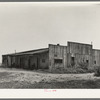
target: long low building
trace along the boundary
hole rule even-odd
[[[88,69],[92,69],[95,66],[100,66],[100,50],[93,49],[93,46],[90,44],[79,43],[73,42],[67,42],[67,46],[63,46],[58,44],[56,45],[50,44],[49,43],[48,48],[46,48],[35,50],[28,51],[16,53],[10,54],[2,55],[2,63],[7,67],[13,67],[29,69],[48,69],[50,70],[58,68],[66,68],[72,66],[81,66],[79,65],[84,64],[88,66]]]

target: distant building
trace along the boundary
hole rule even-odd
[[[52,71],[53,68],[61,68],[59,67],[66,68],[72,66],[77,66],[81,64],[87,64],[88,68],[88,69],[92,69],[95,66],[100,66],[100,50],[93,49],[92,44],[86,44],[73,42],[69,42],[68,41],[67,46],[63,46],[58,44],[56,45],[50,44],[49,43],[48,48],[41,49],[28,51],[16,53],[12,54],[2,55],[2,62],[5,66],[10,67],[24,68],[29,69],[48,69]]]

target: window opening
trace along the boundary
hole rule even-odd
[[[54,62],[57,63],[62,63],[64,61],[61,59],[54,59]]]

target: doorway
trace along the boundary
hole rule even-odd
[[[74,66],[75,64],[75,57],[71,57],[71,65]]]
[[[37,65],[36,69],[39,69],[40,65],[40,60],[38,56],[37,59]]]

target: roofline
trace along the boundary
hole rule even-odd
[[[49,48],[42,48],[40,49],[31,50],[20,52],[17,53],[23,53],[35,51],[44,50]]]
[[[92,50],[100,51],[100,49],[94,49]]]
[[[66,45],[62,45],[58,44],[60,45],[54,44],[48,44],[51,45],[58,46],[67,47],[67,45],[65,46]]]
[[[3,56],[12,55],[24,53],[33,52],[41,50],[49,49],[47,48],[42,48],[40,49],[31,50],[20,52],[19,52],[8,54],[1,55]]]
[[[84,43],[75,42],[67,41],[68,44],[69,42],[72,43],[80,44],[84,45],[88,45],[93,46],[92,44],[88,44]]]

